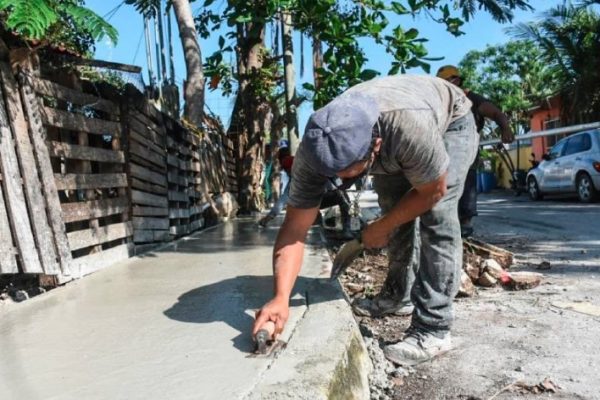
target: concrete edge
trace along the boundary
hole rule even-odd
[[[261,376],[253,389],[243,399],[252,400],[260,399],[267,400],[294,399],[319,400],[361,400],[370,398],[368,376],[372,370],[372,364],[357,324],[339,282],[329,282],[328,278],[332,264],[321,235],[319,243],[306,246],[303,265],[302,276],[313,278],[304,288],[300,288],[306,295],[308,306],[302,318],[293,329],[289,343]]]

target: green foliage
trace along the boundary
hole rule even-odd
[[[27,37],[34,39],[38,39],[42,38],[50,26],[58,20],[58,15],[55,9],[52,9],[46,0],[31,0],[27,1],[19,0],[0,0],[0,10],[9,12],[6,21],[6,26],[10,29],[15,31]]]
[[[405,73],[408,69],[419,68],[430,73],[429,61],[441,59],[428,57],[427,42],[413,26],[390,26],[389,17],[393,15],[415,17],[423,14],[444,25],[451,35],[460,35],[462,25],[473,17],[478,10],[488,12],[499,22],[512,21],[512,9],[530,9],[529,0],[402,0],[386,2],[378,0],[266,0],[259,2],[247,0],[229,0],[224,11],[214,5],[213,0],[205,0],[202,11],[195,19],[197,30],[202,37],[207,38],[224,24],[233,27],[231,31],[219,39],[220,50],[206,59],[205,72],[213,84],[218,81],[225,93],[232,93],[236,76],[231,71],[233,67],[224,61],[224,55],[233,52],[237,41],[235,28],[242,26],[247,29],[275,21],[279,10],[286,10],[292,14],[294,29],[324,44],[323,67],[316,71],[319,75],[319,85],[305,83],[303,88],[312,93],[312,99],[316,108],[324,105],[344,90],[360,82],[371,79],[383,72],[388,74]],[[370,40],[383,47],[393,58],[392,63],[383,71],[366,70],[367,59],[361,45],[363,40]]]
[[[571,123],[590,122],[600,119],[600,15],[591,8],[584,5],[578,7],[570,5],[557,6],[542,14],[540,21],[516,25],[510,31],[515,37],[529,39],[536,44],[540,50],[542,62],[546,63],[556,76],[558,81],[560,94],[563,101],[563,116],[566,121]]]
[[[109,23],[89,9],[80,5],[84,2],[78,0],[0,0],[0,11],[6,12],[5,23],[8,28],[29,39],[45,39],[52,43],[61,44],[81,52],[86,52],[93,46],[93,42],[107,37],[111,42],[116,43],[118,38],[118,33]]]
[[[503,45],[489,46],[482,51],[471,51],[464,56],[459,65],[464,82],[463,86],[489,99],[511,117],[516,132],[528,130],[529,122],[527,111],[543,99],[555,93],[558,88],[558,83],[553,73],[542,59],[540,50],[532,41],[513,41]]]

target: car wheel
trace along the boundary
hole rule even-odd
[[[576,187],[578,196],[580,201],[586,203],[594,202],[598,197],[598,192],[595,187],[590,176],[586,173],[582,173],[578,175]]]
[[[539,186],[536,179],[534,177],[530,177],[528,180],[527,184],[527,188],[530,199],[534,201],[542,200],[544,198],[543,197],[539,189]]]

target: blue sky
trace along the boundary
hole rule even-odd
[[[430,39],[426,44],[430,56],[444,57],[443,61],[431,62],[433,74],[441,65],[458,63],[469,50],[481,50],[489,44],[501,44],[511,39],[504,31],[508,25],[502,25],[496,22],[486,13],[479,12],[473,20],[462,27],[465,35],[455,37],[446,32],[443,26],[422,15],[414,19],[410,17],[398,17],[390,21],[391,28],[401,23],[403,27],[416,27],[422,36]],[[119,33],[119,42],[115,47],[104,42],[98,43],[95,58],[104,60],[138,65],[144,68],[144,78],[147,83],[146,56],[143,35],[143,19],[131,6],[123,5],[113,13],[108,14],[121,4],[122,0],[87,0],[86,5],[100,15],[106,17]],[[363,47],[369,61],[368,66],[385,74],[390,68],[391,58],[384,49],[368,41],[363,41]],[[218,91],[213,92],[207,91],[206,100],[208,106],[228,124],[234,99],[225,97]],[[531,0],[530,4],[536,9],[532,12],[516,11],[514,22],[525,22],[535,19],[539,13],[557,4],[561,4],[563,0]],[[175,23],[173,24],[176,82],[181,84],[185,75],[185,66]],[[305,53],[305,74],[303,78],[298,78],[300,87],[302,82],[312,80],[310,42],[304,39]],[[203,56],[211,55],[217,48],[217,35],[207,40],[200,39]],[[312,109],[312,105],[307,103],[300,108],[300,130],[302,131],[305,123]],[[295,36],[296,72],[299,73],[300,67],[299,35]],[[197,1],[191,4],[194,11],[200,9],[203,1]],[[421,69],[413,69],[408,73],[425,74]],[[269,41],[270,32],[267,32],[267,41]],[[221,0],[221,5],[226,3]]]

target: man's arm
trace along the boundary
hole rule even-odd
[[[308,231],[315,219],[319,208],[301,209],[288,205],[284,221],[280,229],[274,246],[273,257],[274,291],[274,297],[257,312],[252,334],[255,335],[262,325],[268,321],[273,321],[275,325],[275,334],[281,333],[289,315],[289,300],[295,282],[301,268],[304,250],[305,239]]]
[[[493,120],[500,127],[502,140],[503,143],[510,143],[514,141],[514,137],[509,121],[507,117],[499,108],[489,101],[484,101],[486,102],[481,103],[477,109],[478,113],[485,117]]]
[[[386,246],[393,231],[397,227],[413,220],[433,208],[438,201],[446,194],[447,188],[446,180],[447,176],[447,172],[435,180],[413,188],[386,214],[367,226],[363,231],[362,236],[363,245],[367,248],[380,248]]]

